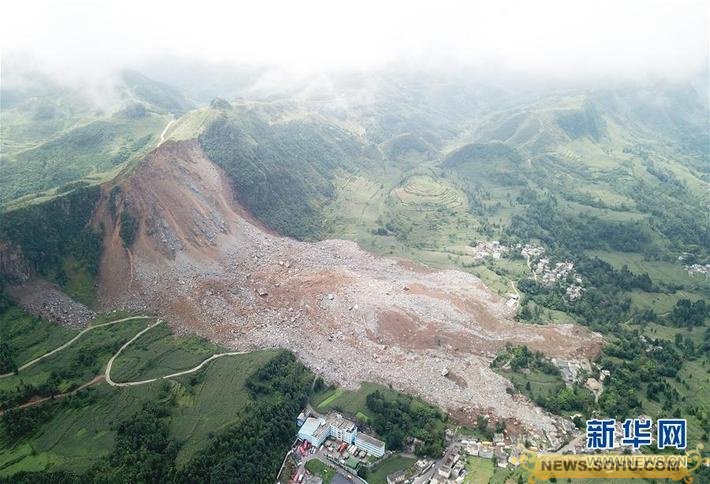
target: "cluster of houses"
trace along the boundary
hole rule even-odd
[[[559,262],[552,265],[552,264],[549,258],[540,258],[534,266],[534,271],[541,276],[541,283],[547,286],[551,286],[559,282],[565,281],[569,275],[573,275],[575,284],[581,284],[582,278],[574,273],[574,265],[571,261]]]
[[[464,482],[466,475],[466,457],[471,456],[494,460],[496,465],[501,468],[520,464],[512,458],[520,456],[520,449],[506,438],[503,433],[495,433],[492,441],[481,441],[473,437],[461,440],[458,445],[452,446],[448,449],[436,473],[431,480],[431,484],[447,484]]]
[[[570,261],[557,262],[553,264],[548,257],[543,257],[545,251],[543,247],[527,244],[521,248],[521,254],[528,259],[530,267],[534,274],[536,280],[546,286],[552,286],[559,283],[567,283],[566,292],[566,297],[571,301],[575,301],[581,297],[583,290],[581,276],[574,271],[574,264]]]
[[[516,248],[521,248],[521,255],[528,258],[533,259],[541,257],[545,251],[544,247],[530,244],[527,244],[521,247],[516,245]]]
[[[500,259],[502,255],[508,252],[510,248],[502,244],[498,240],[479,242],[473,247],[474,257],[475,260],[480,260],[491,256],[494,259]]]
[[[687,272],[691,275],[696,274],[703,274],[706,278],[710,277],[710,264],[693,264],[691,265],[686,265],[685,268]]]

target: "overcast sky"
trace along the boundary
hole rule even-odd
[[[392,63],[444,67],[466,64],[489,64],[515,72],[561,76],[664,74],[683,76],[703,68],[708,63],[708,1],[600,0],[454,1],[377,0],[323,1],[294,0],[279,2],[265,0],[218,2],[210,0],[189,1],[107,0],[88,1],[22,0],[4,2],[0,8],[0,47],[6,60],[20,53],[23,59],[32,58],[43,66],[70,76],[81,76],[130,65],[167,54],[207,60],[276,65],[296,71],[383,67]]]

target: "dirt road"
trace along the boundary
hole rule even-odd
[[[207,358],[193,368],[155,378],[128,382],[116,382],[111,379],[110,373],[115,359],[128,347],[148,331],[164,321],[160,319],[141,330],[123,345],[119,349],[108,362],[104,373],[83,384],[72,391],[50,397],[34,398],[23,404],[10,408],[14,409],[21,409],[37,405],[47,401],[61,399],[74,394],[90,386],[103,381],[114,387],[128,387],[151,383],[160,380],[173,378],[196,372],[214,360],[227,356],[234,356],[249,353],[245,351],[217,353]],[[87,332],[93,329],[134,319],[150,319],[150,316],[134,316],[105,323],[87,328],[63,345],[23,365],[20,370],[28,367],[55,353],[65,349]],[[0,377],[13,376],[14,372],[0,376]],[[0,410],[1,415],[9,409]]]
[[[160,146],[165,140],[165,136],[169,128],[174,124],[176,120],[175,119],[171,119],[165,127],[160,136],[159,142],[157,146]]]
[[[21,371],[56,353],[65,349],[74,343],[82,336],[88,332],[98,328],[104,327],[130,320],[141,319],[151,319],[151,316],[132,316],[88,327],[81,331],[72,339],[60,346],[26,363],[18,368],[17,372]],[[7,373],[0,375],[0,378],[5,378],[13,375],[16,373]]]
[[[149,330],[161,323],[163,320],[158,320],[157,322],[147,327],[138,333],[130,340],[126,343],[112,356],[107,365],[105,373],[105,379],[108,384],[115,387],[124,387],[135,386],[150,383],[160,380],[173,378],[196,372],[213,360],[226,356],[234,356],[249,353],[245,351],[235,352],[229,352],[214,354],[204,360],[198,365],[190,369],[155,378],[129,382],[116,382],[111,379],[110,372],[115,359],[119,356],[122,351]]]
[[[11,410],[18,409],[22,409],[38,405],[45,402],[49,400],[59,400],[75,394],[84,389],[90,386],[100,382],[104,380],[104,375],[100,375],[95,377],[91,380],[83,384],[72,391],[56,395],[49,397],[45,397],[33,399],[21,405],[4,410],[0,410],[0,415],[3,415],[6,411]]]

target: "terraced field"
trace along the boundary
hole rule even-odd
[[[212,435],[239,421],[245,408],[252,400],[245,386],[247,378],[279,353],[275,351],[261,351],[213,361],[196,373],[126,388],[111,387],[99,381],[74,395],[41,404],[47,416],[39,421],[35,429],[18,439],[11,439],[0,424],[0,480],[21,471],[64,470],[83,471],[111,452],[117,424],[140,409],[145,402],[174,402],[169,428],[171,437],[182,443],[177,458],[178,465],[184,464],[208,443]],[[117,347],[146,325],[146,318],[137,318],[106,325],[89,332],[61,350],[15,375],[0,379],[0,392],[13,392],[25,384],[39,386],[55,380],[58,392],[68,391],[103,371],[106,362]],[[153,376],[162,372],[186,368],[220,348],[200,338],[176,336],[164,325],[159,325],[117,359],[119,372],[124,375]],[[18,363],[23,363],[73,338],[78,332],[66,330],[55,324],[33,318],[14,305],[11,310],[0,314],[0,336],[11,345]],[[121,313],[106,313],[92,322],[93,327],[126,316]]]
[[[144,335],[125,350],[116,360],[113,368],[112,377],[119,382],[153,378],[194,367],[212,354],[218,353],[219,347],[199,338],[193,337],[179,337],[174,335],[166,325],[160,325]]]
[[[429,176],[416,175],[408,178],[402,186],[393,190],[393,195],[402,203],[410,207],[416,207],[417,210],[436,210],[442,207],[450,209],[458,209],[465,210],[466,206],[466,198],[464,194],[458,190],[448,185]]]

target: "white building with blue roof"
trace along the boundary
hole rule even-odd
[[[298,419],[299,423],[303,422],[298,433],[298,438],[307,441],[313,446],[318,447],[323,444],[328,437],[332,437],[340,441],[352,444],[374,456],[379,457],[383,456],[385,451],[385,443],[366,434],[362,433],[358,433],[358,429],[354,423],[338,414],[330,414],[325,417],[314,415],[309,416],[304,420],[305,415],[301,414]]]

